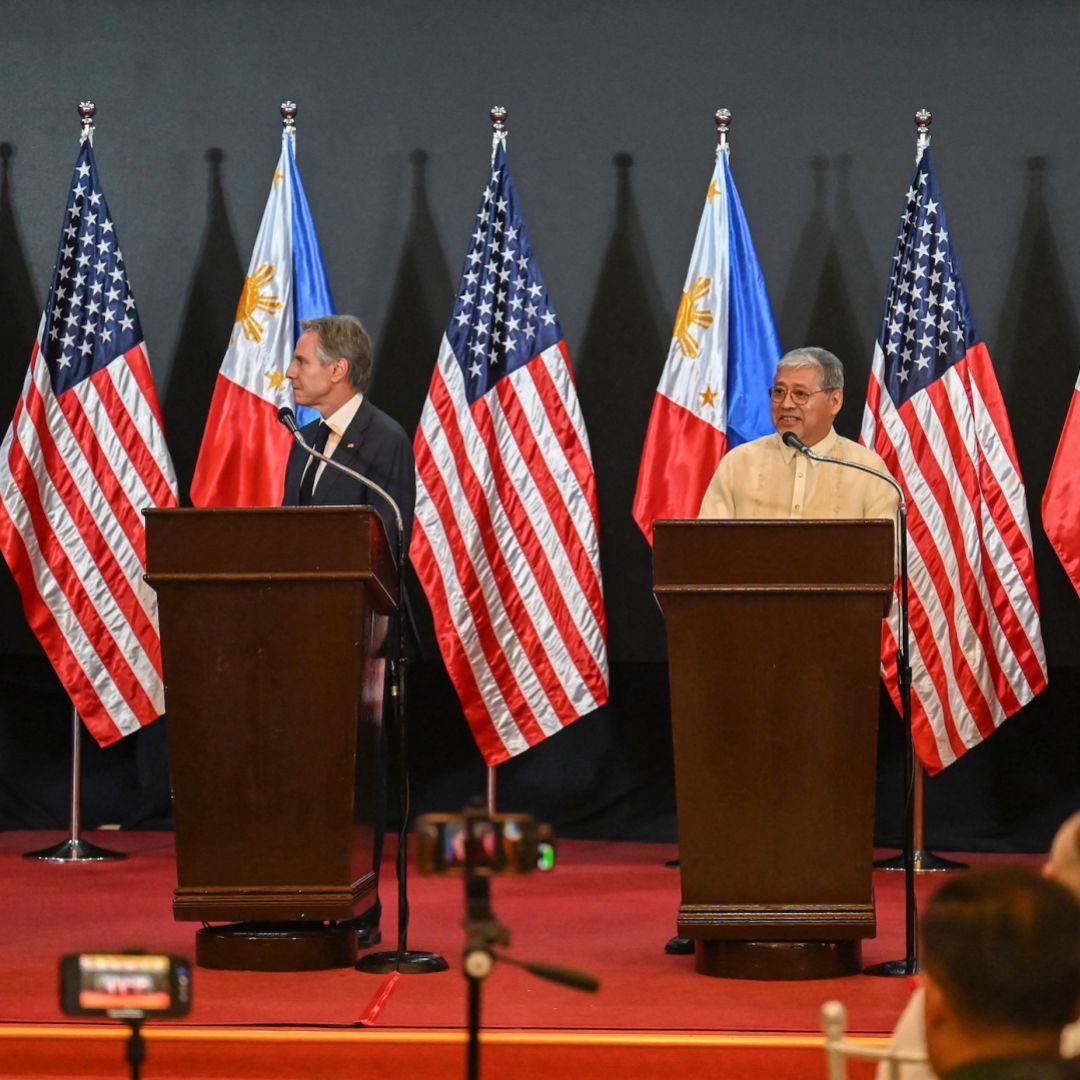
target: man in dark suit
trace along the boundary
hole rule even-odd
[[[361,322],[353,316],[337,315],[302,321],[303,331],[286,374],[292,384],[296,403],[316,409],[322,417],[301,429],[305,441],[344,466],[365,475],[385,489],[398,504],[404,526],[406,551],[409,543],[415,500],[415,471],[411,443],[401,426],[364,397],[371,375],[373,352],[371,340]],[[282,505],[372,505],[383,519],[392,551],[397,552],[397,532],[394,512],[380,495],[342,472],[314,459],[294,444],[287,465]]]
[[[301,429],[305,442],[342,465],[366,477],[384,489],[398,505],[404,529],[404,550],[408,551],[415,501],[415,471],[411,442],[400,425],[368,401],[365,394],[371,376],[373,349],[369,335],[357,317],[337,315],[302,321],[302,331],[286,374],[291,382],[296,403],[316,409],[322,417]],[[398,530],[394,510],[377,491],[306,453],[298,444],[293,446],[287,465],[282,505],[370,505],[380,514],[395,558],[398,552]],[[378,759],[377,775],[372,777],[375,821],[375,868],[378,875],[385,821],[385,745],[380,729],[377,746],[371,749]],[[376,944],[382,939],[379,930],[381,903],[377,898],[374,906],[353,921],[361,948]],[[392,650],[397,637],[391,628],[387,641]]]

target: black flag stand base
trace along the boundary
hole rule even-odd
[[[913,854],[914,860],[914,872],[917,874],[943,872],[968,869],[969,864],[939,856],[930,851],[922,849],[916,849]],[[879,860],[874,863],[874,868],[889,871],[901,871],[905,870],[903,853],[891,858]]]
[[[917,961],[909,959],[900,959],[880,963],[864,969],[863,974],[874,976],[898,978],[917,974],[919,970]]]
[[[52,847],[25,853],[23,857],[27,859],[56,863],[78,863],[116,860],[128,858],[125,853],[99,847],[80,838],[81,768],[80,735],[80,720],[77,710],[72,707],[72,770],[70,824],[70,838]]]
[[[411,950],[389,951],[369,954],[360,959],[355,966],[361,972],[373,974],[387,974],[393,972],[404,974],[425,974],[442,972],[448,970],[448,962],[441,955]]]

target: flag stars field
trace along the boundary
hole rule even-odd
[[[554,340],[559,336],[556,313],[552,310],[532,253],[520,244],[521,227],[512,195],[499,191],[502,169],[492,172],[491,184],[484,190],[456,304],[448,335],[470,384],[470,393],[483,393],[503,372],[515,370],[535,353],[534,345],[543,328],[551,331]],[[486,357],[486,376],[485,366],[478,361]]]

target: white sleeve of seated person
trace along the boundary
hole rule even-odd
[[[890,1051],[895,1055],[926,1056],[926,1039],[924,1005],[924,991],[920,986],[912,994],[894,1029]],[[928,1063],[902,1064],[896,1075],[899,1080],[937,1080],[937,1075]],[[875,1080],[893,1080],[887,1061],[882,1061],[878,1066]]]

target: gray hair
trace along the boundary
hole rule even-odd
[[[324,368],[338,359],[345,359],[348,364],[348,379],[353,388],[362,393],[366,391],[371,376],[373,357],[373,348],[370,336],[359,319],[351,315],[332,315],[301,321],[302,330],[316,333],[318,344],[317,352]]]
[[[821,373],[822,388],[826,390],[842,390],[844,386],[844,371],[841,361],[832,353],[824,349],[816,347],[800,347],[785,354],[777,363],[777,374],[783,369],[793,369],[805,367],[813,367],[819,369]]]

